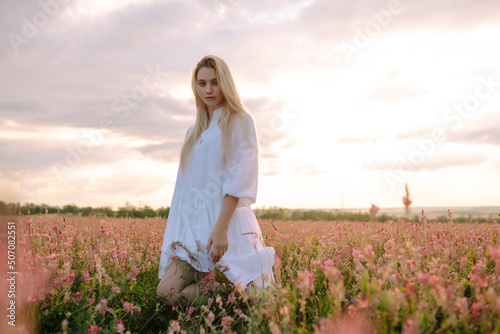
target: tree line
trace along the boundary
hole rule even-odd
[[[147,205],[140,207],[136,207],[128,202],[124,206],[114,210],[109,206],[93,208],[89,206],[85,207],[79,207],[74,204],[69,204],[62,207],[43,204],[26,203],[22,205],[19,203],[6,203],[0,200],[0,215],[30,215],[57,214],[83,216],[130,217],[136,218],[157,217],[167,218],[169,213],[170,207],[161,207],[156,210]],[[340,221],[370,221],[370,214],[361,212],[352,212],[336,210],[334,212],[330,211],[316,210],[297,210],[278,207],[270,207],[266,209],[257,209],[253,210],[256,217],[266,219],[285,220]],[[463,222],[492,222],[497,218],[491,217],[487,218],[481,217],[474,218],[470,216],[457,216],[453,217],[453,221],[458,223]],[[396,220],[400,217],[392,217],[385,214],[382,214],[376,217],[377,222],[385,222],[391,219]],[[444,215],[430,219],[433,221],[440,222],[448,222],[448,217]],[[418,222],[418,214],[408,218],[413,222]]]
[[[74,204],[70,204],[62,206],[53,206],[43,203],[42,204],[26,203],[22,205],[19,203],[6,203],[0,200],[0,215],[33,215],[56,214],[83,216],[91,216],[122,217],[133,217],[137,218],[154,217],[168,217],[170,207],[161,207],[156,210],[146,205],[142,207],[136,207],[128,202],[123,207],[119,207],[117,211],[108,206],[94,208],[89,206],[85,207],[79,207]]]

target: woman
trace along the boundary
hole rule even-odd
[[[218,266],[232,283],[263,288],[275,282],[272,270],[275,254],[273,248],[265,247],[258,222],[250,206],[256,202],[258,170],[258,149],[257,135],[253,119],[244,106],[240,98],[228,66],[223,60],[215,56],[205,56],[196,66],[192,74],[192,86],[197,110],[195,124],[188,129],[181,152],[179,169],[162,246],[159,273],[160,282],[157,288],[157,295],[162,303],[172,307],[178,302],[195,300],[199,292],[199,273],[211,271]]]

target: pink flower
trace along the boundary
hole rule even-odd
[[[181,329],[180,325],[178,321],[174,321],[173,319],[170,324],[170,328],[175,332],[173,333],[177,333],[181,331]]]
[[[83,273],[83,279],[85,283],[89,283],[90,281],[90,277],[88,272],[86,271],[84,272]]]
[[[112,292],[114,293],[118,293],[117,294],[121,292],[121,291],[120,287],[116,286],[112,288]]]
[[[126,312],[133,312],[133,304],[129,302],[124,302],[123,305],[123,310]]]
[[[365,297],[359,300],[359,305],[358,303],[359,308],[363,310],[364,309],[366,309],[369,305],[369,299]]]
[[[124,324],[122,320],[123,319],[119,319],[115,324],[115,328],[118,333],[123,333],[123,332],[125,328]]]
[[[210,312],[207,316],[205,320],[207,324],[211,324],[215,318],[215,317],[214,313]]]
[[[228,303],[232,303],[236,301],[236,299],[234,291],[232,292],[228,295]]]
[[[478,320],[481,318],[481,314],[483,307],[481,303],[479,302],[474,302],[471,306],[471,313],[473,317],[477,320]]]
[[[289,310],[287,306],[286,305],[284,306],[279,308],[279,314],[284,316],[288,316],[289,314]]]
[[[78,303],[81,299],[83,295],[83,293],[81,292],[76,292],[75,295],[76,300]]]
[[[415,288],[412,282],[407,282],[405,286],[406,289],[405,294],[406,297],[411,298],[415,296]]]
[[[236,289],[241,290],[239,289],[244,289],[244,285],[243,285],[242,281],[238,280],[239,281],[236,281],[234,285]]]
[[[97,334],[99,331],[99,327],[95,325],[91,325],[89,322],[88,326],[89,324],[88,333],[91,334]]]
[[[226,316],[222,318],[222,324],[223,328],[230,327],[231,325],[234,321],[234,319],[233,318],[229,316]]]
[[[311,291],[314,292],[314,283],[315,275],[306,271],[302,272],[298,272],[298,276],[297,280],[298,282],[298,286],[301,292],[301,294],[303,298],[307,298],[307,297]]]
[[[421,283],[426,283],[429,279],[429,274],[424,273],[420,272],[417,277],[417,280]]]
[[[107,307],[107,300],[105,299],[101,299],[99,304],[97,306],[96,304],[95,310],[102,314],[105,314],[108,308]]]

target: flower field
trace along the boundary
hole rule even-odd
[[[159,303],[155,293],[158,282],[158,265],[166,218],[123,218],[36,216],[16,217],[18,289],[17,331],[50,333],[232,333],[493,333],[500,333],[500,223],[435,223],[431,222],[411,223],[402,219],[380,223],[305,221],[286,221],[259,219],[266,244],[275,249],[277,258],[274,267],[277,285],[260,295],[245,295],[240,288],[228,283],[220,272],[205,276],[203,284],[214,279],[226,284],[218,291],[206,291],[194,304],[171,310]]]

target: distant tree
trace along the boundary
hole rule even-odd
[[[62,212],[65,213],[71,213],[75,215],[78,214],[79,210],[78,206],[77,206],[74,204],[69,204],[64,206],[63,207]]]
[[[168,218],[170,207],[161,207],[157,210],[158,216],[166,218]]]
[[[93,208],[89,206],[89,207],[80,208],[79,211],[80,212],[82,216],[91,216],[93,213]]]
[[[112,217],[114,216],[114,212],[110,206],[105,206],[107,207],[102,207],[96,208],[94,209],[94,213],[99,216],[103,216]]]
[[[10,213],[10,209],[8,205],[2,201],[0,201],[0,215],[8,215],[12,214]]]

